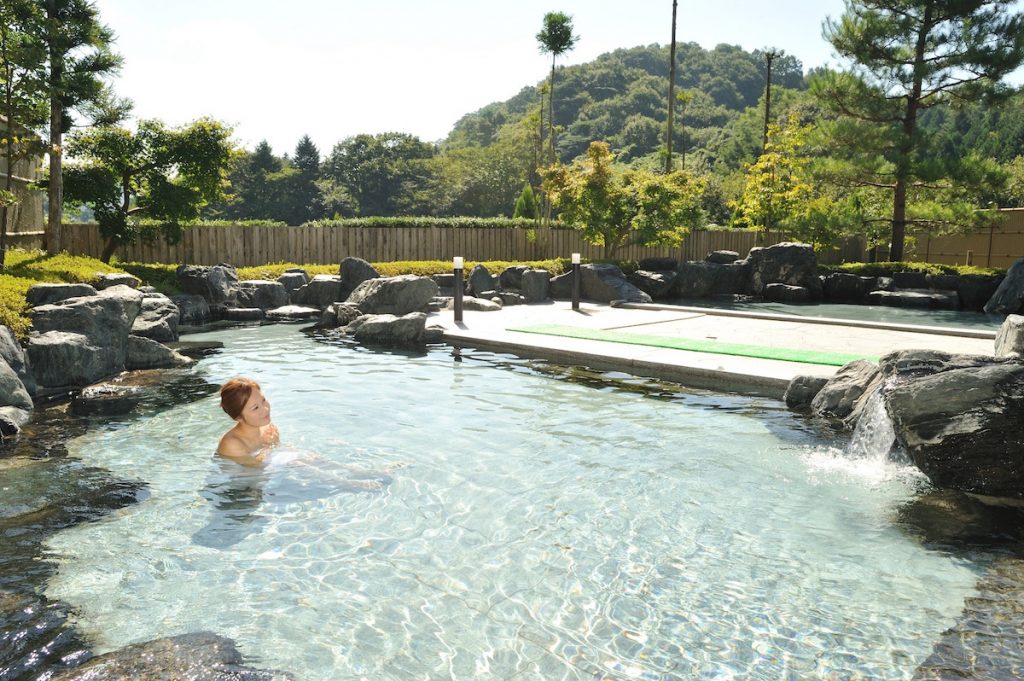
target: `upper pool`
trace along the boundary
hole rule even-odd
[[[207,630],[232,637],[261,666],[292,671],[301,679],[693,679],[910,679],[943,631],[953,626],[985,565],[983,556],[925,547],[898,519],[926,483],[899,465],[847,460],[773,400],[697,392],[617,374],[596,375],[472,351],[458,362],[444,349],[421,355],[375,352],[316,340],[287,325],[194,335],[226,342],[226,350],[194,369],[216,383],[238,374],[257,377],[268,396],[286,446],[278,464],[254,473],[212,457],[218,437],[230,425],[213,396],[124,425],[95,429],[69,443],[70,454],[125,478],[146,480],[152,493],[142,502],[50,537],[46,556],[58,565],[46,594],[69,604],[78,629],[98,652],[161,636]]]

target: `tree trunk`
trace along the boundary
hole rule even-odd
[[[766,62],[766,78],[765,101],[765,109],[763,127],[763,136],[762,155],[765,153],[768,139],[768,128],[770,120],[771,96],[771,79],[772,63],[776,55],[770,51],[765,54]]]
[[[889,261],[896,262],[903,261],[906,224],[907,185],[910,178],[912,156],[914,152],[913,140],[916,130],[916,121],[921,99],[925,46],[932,27],[933,4],[927,2],[915,46],[914,63],[914,77],[911,93],[907,96],[906,108],[903,120],[903,135],[896,164],[892,225]]]
[[[674,87],[676,68],[676,31],[677,9],[677,0],[673,0],[672,9],[672,19],[670,53],[670,63],[668,97],[667,135],[666,140],[666,163],[665,170],[666,174],[672,172],[673,168],[672,164],[673,130],[674,96]]]
[[[555,137],[553,117],[553,102],[555,71],[555,54],[553,53],[551,74],[550,78],[549,99],[549,131],[551,158],[552,166],[556,161],[556,156]]]
[[[113,237],[109,237],[106,242],[101,253],[100,260],[105,263],[109,264],[110,261],[118,246],[117,240]]]
[[[63,55],[58,53],[57,23],[59,19],[55,0],[48,0],[47,5],[47,18],[49,23],[50,95],[50,122],[49,167],[50,175],[48,187],[48,215],[45,242],[46,251],[51,255],[57,255],[61,249],[61,234],[63,191],[62,178],[62,125],[61,82],[63,78]]]

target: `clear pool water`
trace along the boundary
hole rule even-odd
[[[989,315],[981,312],[944,310],[932,310],[883,306],[831,303],[809,304],[792,304],[773,302],[729,302],[720,300],[696,299],[670,301],[674,304],[696,307],[706,307],[811,317],[821,317],[882,323],[961,328],[989,331],[996,331],[1005,319],[1004,315]]]
[[[775,401],[686,391],[613,374],[599,381],[501,356],[471,352],[459,363],[443,350],[408,357],[319,342],[286,325],[204,334],[228,346],[195,369],[214,381],[245,374],[261,380],[286,446],[280,464],[255,473],[217,462],[210,453],[229,424],[213,396],[118,428],[96,429],[70,443],[70,454],[126,478],[147,480],[151,494],[140,503],[50,537],[47,556],[58,565],[46,594],[70,604],[77,627],[99,652],[157,637],[206,630],[232,637],[257,665],[291,671],[302,679],[806,679],[909,679],[942,632],[954,624],[983,567],[973,558],[925,548],[894,519],[924,484],[913,472],[893,465],[848,460],[826,446]]]

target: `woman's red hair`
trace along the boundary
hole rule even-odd
[[[254,390],[260,390],[259,383],[249,378],[240,377],[228,380],[220,389],[221,407],[230,418],[237,419]]]

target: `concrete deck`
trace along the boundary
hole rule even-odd
[[[686,385],[781,398],[791,379],[798,374],[830,376],[839,368],[832,366],[662,348],[603,341],[517,332],[509,329],[536,324],[557,324],[576,328],[625,331],[647,335],[748,344],[771,348],[810,349],[877,357],[899,349],[933,349],[956,353],[992,354],[995,334],[933,327],[923,331],[912,327],[741,312],[653,305],[631,305],[619,307],[585,302],[576,312],[566,300],[550,303],[507,307],[497,312],[464,311],[464,322],[455,325],[452,310],[433,314],[428,322],[445,326],[445,341],[455,346],[474,347],[570,364],[586,365],[601,370],[616,370],[678,382]]]

